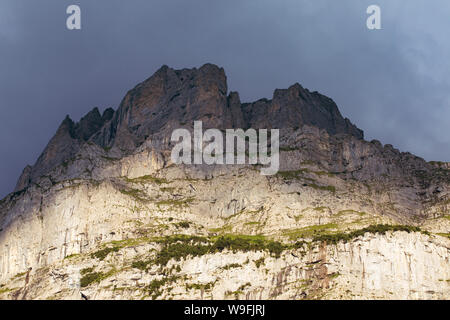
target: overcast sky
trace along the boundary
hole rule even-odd
[[[108,107],[116,108],[126,92],[165,64],[175,68],[199,67],[208,61],[224,67],[228,77],[229,89],[239,92],[243,102],[272,97],[274,88],[285,88],[296,82],[313,91],[318,91],[334,99],[343,114],[364,131],[367,140],[376,139],[429,160],[450,161],[450,39],[450,2],[446,0],[339,0],[126,0],[0,0],[0,136],[1,149],[0,170],[0,198],[11,192],[24,166],[34,163],[67,113],[75,120],[96,106],[102,110]],[[66,7],[72,4],[80,5],[82,12],[82,31],[66,30]],[[367,30],[366,25],[366,9],[371,4],[378,4],[382,11],[382,30]]]

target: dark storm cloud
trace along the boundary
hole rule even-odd
[[[2,147],[0,197],[11,191],[23,167],[34,162],[66,114],[77,120],[95,106],[116,108],[126,91],[149,76],[163,64],[176,68],[200,66],[206,62],[216,63],[226,69],[230,90],[239,91],[243,102],[265,97],[271,98],[274,89],[286,87],[297,82],[310,89],[322,92],[335,100],[343,114],[364,130],[368,139],[375,138],[430,160],[450,160],[448,128],[450,124],[450,84],[448,79],[450,43],[446,36],[450,27],[450,5],[449,1],[375,0],[317,0],[313,1],[243,0],[214,1],[210,0],[127,0],[84,0],[80,1],[40,0],[1,0],[0,5],[0,140]],[[82,10],[82,31],[69,31],[65,29],[66,9],[69,4],[79,4]],[[382,30],[370,31],[365,27],[366,7],[374,2],[382,7]]]

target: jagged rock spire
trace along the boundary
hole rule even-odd
[[[330,134],[350,134],[362,140],[363,132],[342,116],[333,100],[316,92],[311,92],[297,83],[286,89],[275,89],[272,100],[262,99],[252,103],[241,103],[238,92],[228,93],[227,79],[224,69],[212,64],[206,64],[199,68],[176,70],[164,65],[150,77],[128,92],[122,101],[117,111],[108,108],[101,116],[98,108],[94,108],[77,123],[66,117],[32,169],[26,170],[17,185],[22,187],[24,183],[45,174],[55,166],[75,155],[83,143],[89,140],[103,147],[116,146],[125,152],[133,152],[135,148],[152,135],[169,136],[172,130],[181,126],[190,125],[196,120],[202,120],[204,128],[217,128],[221,129],[232,128],[298,128],[304,125],[311,125],[324,129]]]

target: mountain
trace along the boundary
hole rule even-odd
[[[76,123],[67,116],[35,164],[25,168],[14,191],[0,202],[0,298],[11,299],[69,298],[110,299],[171,298],[310,299],[371,298],[390,299],[446,299],[450,297],[450,215],[449,208],[450,164],[442,162],[429,162],[376,141],[365,141],[363,132],[342,115],[332,99],[295,84],[288,88],[275,90],[271,100],[263,99],[250,103],[241,103],[238,92],[228,92],[225,70],[210,63],[199,68],[176,70],[164,65],[152,76],[128,92],[116,110],[108,109],[101,115],[97,107]],[[261,176],[257,165],[180,165],[172,163],[170,155],[173,144],[170,139],[173,130],[179,128],[193,129],[193,121],[202,120],[204,128],[280,129],[280,171],[274,176]]]

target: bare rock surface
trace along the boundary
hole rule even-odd
[[[228,92],[225,71],[211,63],[198,68],[177,70],[164,66],[152,76],[127,93],[117,110],[108,109],[102,115],[96,107],[77,123],[67,117],[34,165],[25,167],[14,192],[0,202],[0,298],[9,299],[189,299],[448,299],[450,295],[450,215],[449,206],[450,164],[442,162],[429,162],[376,141],[364,141],[362,131],[341,115],[336,105],[331,99],[296,84],[286,89],[275,90],[272,100],[263,99],[250,103],[242,103],[237,92]],[[170,133],[181,126],[192,130],[193,120],[202,120],[205,128],[280,128],[280,171],[274,176],[263,176],[256,165],[174,165],[170,158]]]

